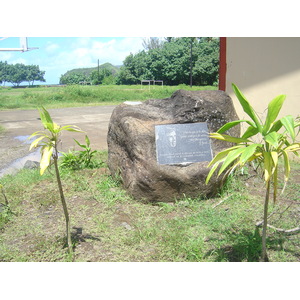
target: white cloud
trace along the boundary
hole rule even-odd
[[[92,38],[88,37],[79,37],[81,38],[77,38],[75,42],[72,45],[73,48],[81,47],[85,47],[89,46],[90,42],[91,44]]]
[[[59,48],[60,50],[60,46],[59,45],[54,43],[48,42],[45,48],[46,53],[52,55],[50,54],[54,54]]]
[[[142,38],[126,38],[120,39],[114,38],[108,41],[104,41],[104,42],[90,38],[78,38],[67,50],[59,52],[53,59],[51,65],[55,66],[61,66],[68,70],[75,68],[80,68],[97,66],[98,58],[101,65],[102,64],[108,62],[114,65],[121,65],[126,57],[131,53],[129,52],[135,53],[143,49],[142,44]]]

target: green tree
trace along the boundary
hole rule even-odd
[[[147,79],[151,79],[152,74],[148,71],[149,67],[149,60],[148,55],[144,50],[142,51],[141,51],[135,55],[131,54],[125,58],[125,59],[118,75],[117,83],[120,84],[136,84],[140,83],[140,80]]]
[[[259,117],[245,97],[241,92],[236,85],[233,84],[233,90],[243,108],[244,112],[250,117],[251,121],[245,120],[239,120],[227,123],[223,126],[215,133],[210,133],[210,137],[235,144],[236,145],[220,152],[214,158],[208,165],[212,167],[207,177],[206,182],[208,182],[214,172],[218,169],[218,177],[225,171],[225,177],[231,173],[238,167],[243,167],[246,163],[254,161],[262,168],[263,174],[263,178],[266,188],[264,207],[262,238],[262,261],[268,261],[266,242],[268,211],[269,200],[271,191],[271,187],[273,187],[273,202],[276,204],[278,184],[278,164],[280,159],[283,159],[284,173],[284,179],[287,183],[290,173],[290,166],[289,153],[297,155],[300,148],[300,143],[296,141],[296,137],[299,132],[300,124],[300,118],[295,119],[289,115],[276,120],[278,116],[285,99],[285,95],[278,96],[269,103],[266,118],[264,123]],[[248,125],[247,129],[240,139],[224,134],[226,131],[242,122]]]
[[[6,81],[7,82],[8,67],[9,67],[6,61],[4,62],[0,61],[0,83],[4,83],[4,85]]]
[[[3,82],[9,82],[13,84],[14,86],[18,86],[23,82],[27,81],[33,85],[34,81],[40,81],[45,82],[44,75],[45,75],[45,71],[41,71],[37,65],[25,65],[20,63],[14,64],[7,64],[7,62],[3,63],[4,62],[0,62],[0,80]]]
[[[112,70],[105,68],[101,68],[98,73],[98,70],[93,71],[89,77],[89,81],[91,81],[94,85],[106,83],[106,85],[109,81],[111,85],[115,81],[113,75]]]
[[[19,86],[22,82],[26,81],[27,72],[26,67],[24,64],[18,63],[14,65],[9,65],[9,67],[7,69],[8,72],[7,77],[7,82],[9,82],[13,84],[15,86]]]
[[[148,38],[144,38],[143,41],[143,47],[146,49],[144,50],[149,50],[158,49],[162,47],[163,43],[160,38],[156,37],[152,37]]]
[[[196,38],[184,37],[174,38],[167,38],[163,41],[159,39],[159,45],[156,45],[154,40],[147,42],[145,46],[146,50],[141,51],[136,54],[131,54],[125,58],[118,80],[118,84],[134,84],[138,83],[143,79],[150,79],[163,80],[165,84],[169,85],[186,84],[191,84],[191,78],[195,84],[211,84],[216,82],[218,78],[219,54],[219,43],[218,39],[210,38]]]
[[[82,73],[78,73],[72,72],[72,73],[61,75],[59,83],[61,84],[65,84],[69,85],[74,84],[79,84],[80,82],[89,81],[89,77]]]
[[[32,139],[33,137],[40,136],[32,142],[30,146],[30,150],[35,147],[41,147],[41,151],[42,155],[40,163],[40,173],[42,176],[50,164],[52,157],[55,170],[56,176],[59,192],[64,213],[65,216],[66,226],[67,244],[69,253],[73,253],[72,245],[70,227],[70,220],[66,202],[64,195],[61,179],[58,166],[58,145],[60,141],[61,132],[65,131],[82,132],[77,126],[71,125],[67,125],[62,127],[54,123],[50,115],[46,109],[43,107],[39,111],[42,124],[43,124],[45,131],[38,131],[33,133],[28,139]]]
[[[212,85],[216,83],[218,79],[219,67],[219,39],[215,38],[210,39],[206,38],[201,38],[199,44],[195,50],[196,54],[196,58],[195,63],[193,69],[193,78],[195,78],[195,83],[199,85]]]
[[[45,71],[42,71],[40,70],[38,65],[29,65],[31,66],[26,66],[26,81],[28,81],[30,86],[30,82],[31,84],[32,86],[34,83],[34,81],[38,81],[45,82],[44,75],[45,75]]]

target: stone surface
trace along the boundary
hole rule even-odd
[[[177,90],[170,98],[149,100],[141,104],[133,105],[121,104],[114,109],[110,121],[107,139],[108,145],[108,165],[112,176],[120,176],[124,186],[132,196],[139,200],[155,202],[171,202],[184,196],[188,197],[211,196],[217,193],[220,186],[220,180],[213,176],[208,186],[204,182],[209,171],[207,167],[208,161],[193,163],[185,165],[162,165],[157,163],[155,139],[155,125],[168,124],[178,124],[202,122],[207,122],[209,132],[215,132],[224,124],[238,118],[234,109],[231,98],[225,93],[221,91],[193,91]],[[221,141],[212,139],[211,146],[214,155],[229,145]],[[238,136],[240,128],[236,127],[228,131],[231,135]]]
[[[28,160],[27,160],[24,165],[24,169],[34,169],[39,168],[40,163],[36,161]]]

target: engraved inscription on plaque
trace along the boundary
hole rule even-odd
[[[212,158],[212,153],[206,121],[199,123],[177,124],[155,125],[156,149],[157,162],[160,164],[185,164],[204,161],[210,161]]]

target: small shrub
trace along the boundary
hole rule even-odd
[[[78,151],[71,151],[70,149],[68,153],[60,152],[63,154],[62,161],[60,165],[63,168],[68,168],[73,170],[77,170],[87,168],[96,168],[101,166],[101,163],[98,162],[92,159],[96,153],[98,153],[97,149],[92,151],[92,150],[90,146],[90,141],[87,135],[85,137],[86,145],[79,143],[75,138],[74,141],[84,150]]]
[[[60,152],[63,156],[62,155],[60,166],[62,168],[66,168],[74,170],[78,170],[82,168],[81,167],[80,157],[77,155],[78,151],[73,151],[69,150],[66,154],[66,152]]]

